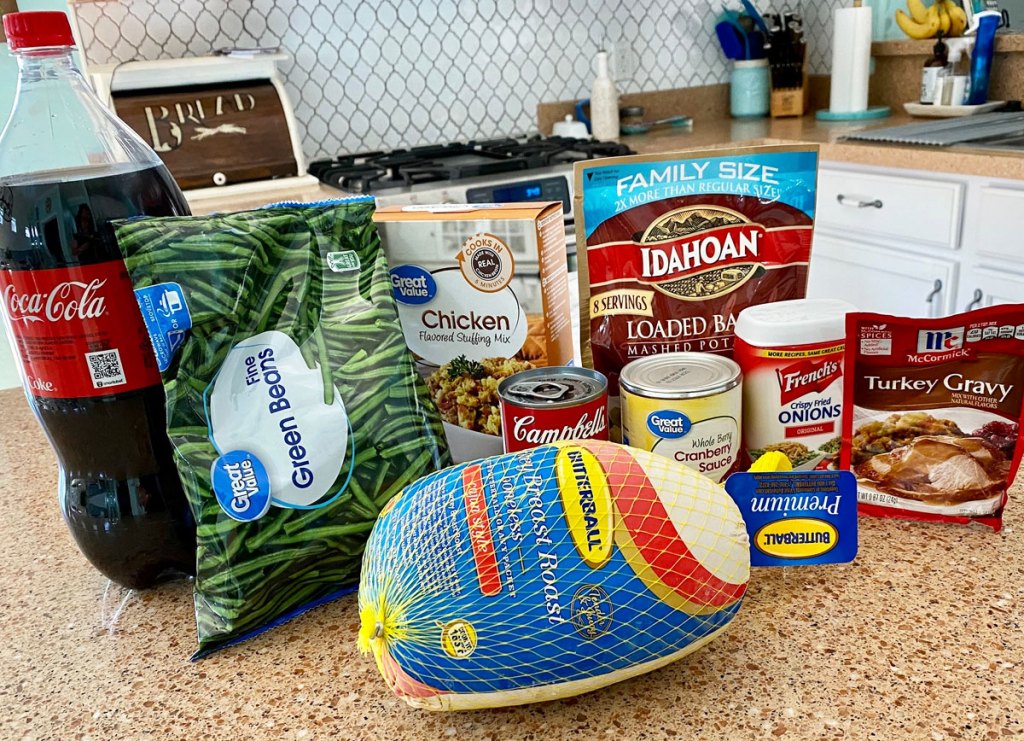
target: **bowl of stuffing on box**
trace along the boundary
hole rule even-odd
[[[463,462],[502,453],[501,425],[497,387],[501,380],[515,373],[535,367],[530,362],[511,358],[485,358],[479,361],[471,360],[461,355],[437,368],[427,378],[428,387],[440,412],[454,462]]]

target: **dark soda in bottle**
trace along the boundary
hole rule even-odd
[[[144,588],[175,572],[195,573],[195,526],[179,481],[165,429],[164,394],[152,349],[109,221],[139,215],[188,215],[185,198],[155,153],[100,103],[75,66],[70,52],[74,41],[64,12],[9,13],[2,18],[10,49],[18,58],[20,73],[14,109],[0,139],[0,304],[29,401],[58,458],[59,499],[67,525],[82,552],[104,575],[128,588]]]

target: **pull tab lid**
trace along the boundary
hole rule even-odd
[[[565,398],[571,390],[570,386],[555,381],[546,380],[542,381],[525,381],[509,386],[508,393],[527,400],[531,399],[541,401],[557,401]]]

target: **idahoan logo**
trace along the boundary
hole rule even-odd
[[[613,538],[613,516],[610,490],[604,473],[597,460],[589,451],[572,445],[559,451],[556,460],[556,474],[561,499],[570,535],[583,561],[593,569],[601,568],[611,557]]]
[[[732,292],[748,281],[764,272],[759,256],[766,234],[764,228],[732,210],[714,206],[699,206],[678,209],[660,217],[647,228],[640,239],[641,282],[652,284],[659,290],[679,299],[695,301],[718,297]]]

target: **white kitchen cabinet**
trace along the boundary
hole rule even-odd
[[[819,174],[818,189],[818,226],[842,231],[856,237],[946,249],[959,248],[965,184],[954,180],[924,178],[828,167],[822,167]]]
[[[863,309],[916,316],[941,315],[1000,303],[1024,303],[1024,182],[826,162],[821,165],[815,238],[810,267],[809,296],[839,296]],[[927,302],[937,286],[941,281],[941,289]]]
[[[1024,275],[1018,275],[1008,272],[1000,272],[986,268],[976,268],[966,271],[961,284],[960,299],[955,311],[961,311],[999,304],[1024,303]]]
[[[978,187],[976,197],[972,198],[968,210],[968,237],[974,246],[978,260],[993,263],[1006,263],[1009,268],[1024,272],[1024,182],[1018,187],[1009,187],[986,185]]]
[[[813,298],[838,298],[849,302],[861,310],[921,317],[948,313],[956,296],[955,290],[958,265],[954,260],[903,254],[895,250],[825,235],[819,232],[814,238],[807,295]]]

